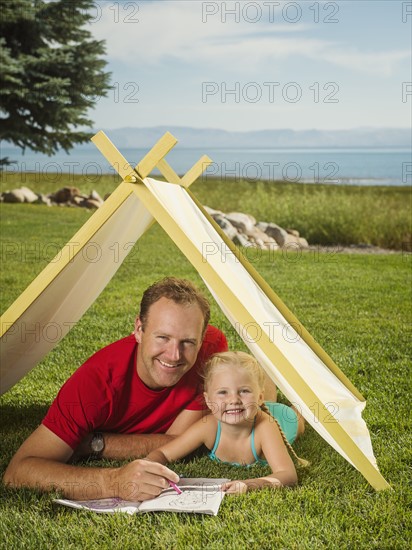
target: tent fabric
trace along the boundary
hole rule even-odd
[[[114,275],[137,240],[153,222],[153,218],[131,190],[121,204],[96,231],[86,225],[80,230],[48,266],[56,267],[56,274],[45,288],[42,283],[47,277],[47,267],[25,291],[23,302],[31,304],[16,318],[16,301],[1,318],[2,335],[0,349],[0,389],[1,395],[15,384],[43,359],[52,350],[77,322],[98,297]],[[104,216],[104,209],[111,211],[110,197],[97,213]]]

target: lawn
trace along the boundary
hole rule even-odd
[[[360,474],[308,427],[304,436],[295,446],[297,453],[311,462],[310,468],[298,470],[299,486],[293,489],[273,491],[267,489],[237,497],[225,497],[217,518],[185,514],[107,515],[78,512],[54,506],[51,495],[25,490],[12,490],[1,487],[1,516],[0,545],[4,548],[183,548],[315,549],[320,548],[410,548],[412,537],[409,505],[411,501],[410,370],[412,325],[411,298],[411,255],[403,252],[378,255],[311,252],[247,252],[250,261],[368,400],[364,416],[369,428],[376,457],[382,473],[394,490],[376,493]],[[100,347],[130,333],[142,291],[152,281],[170,274],[191,279],[207,292],[197,274],[158,226],[153,226],[135,247],[101,296],[62,342],[27,376],[0,399],[2,446],[0,473],[4,471],[11,457],[24,439],[40,422],[61,385],[80,363]],[[91,214],[84,210],[25,205],[2,205],[1,260],[1,311],[5,310]],[[250,471],[215,464],[204,457],[175,465],[177,473],[192,477],[249,477]],[[242,203],[229,183],[225,193],[219,190],[216,182],[199,182],[194,189],[203,202],[226,211],[239,208]],[[274,210],[275,190],[270,189],[270,200],[264,200],[264,184],[255,190],[256,200],[241,208],[262,220]],[[225,331],[231,348],[246,349],[212,299],[212,322]],[[407,193],[396,188],[388,197],[403,196],[404,207],[388,215],[388,224],[407,228],[405,213],[410,210]],[[300,211],[295,201],[295,187],[288,193],[286,188],[278,192],[286,204],[292,205],[297,219],[302,216],[310,228],[310,218],[303,195]],[[333,212],[338,192],[318,187],[312,191],[322,196],[324,211]],[[367,194],[370,204],[385,203],[381,190],[353,191],[352,204]],[[259,467],[255,475],[262,475],[268,470]],[[347,189],[342,195],[348,203],[350,194]],[[333,233],[331,243],[341,242]]]
[[[258,221],[274,222],[285,228],[295,228],[313,245],[336,245],[367,244],[389,249],[412,250],[411,216],[412,208],[412,188],[407,186],[352,186],[240,180],[228,178],[201,178],[191,186],[196,195],[202,203],[225,212],[239,211],[254,215]],[[77,187],[84,193],[89,193],[94,188],[103,196],[113,190],[119,181],[118,175],[91,176],[85,177],[73,174],[50,174],[42,177],[34,173],[16,173],[6,172],[0,175],[0,192],[24,185],[36,192],[48,194],[67,185]]]

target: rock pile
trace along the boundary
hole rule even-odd
[[[204,207],[228,237],[236,244],[243,246],[251,246],[256,248],[274,250],[280,248],[308,248],[309,244],[305,238],[301,237],[298,231],[293,229],[285,229],[272,222],[257,222],[253,216],[239,212],[224,213],[206,206]]]
[[[42,194],[38,194],[26,187],[22,187],[14,190],[3,192],[0,197],[0,202],[11,203],[22,203],[43,204],[49,206],[75,206],[84,207],[89,209],[98,208],[103,204],[103,200],[94,189],[89,195],[81,193],[79,189],[75,187],[65,187],[53,193],[46,195]]]
[[[272,222],[257,222],[253,216],[240,212],[233,212],[227,213],[205,206],[205,208],[229,238],[237,245],[272,250],[280,248],[308,248],[308,241],[300,236],[298,231],[291,229],[285,229]],[[10,203],[21,203],[44,204],[48,206],[76,206],[90,209],[99,208],[104,201],[94,189],[89,195],[82,194],[77,187],[65,187],[51,194],[37,194],[25,186],[0,194],[0,201]]]

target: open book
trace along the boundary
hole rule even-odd
[[[227,479],[185,478],[181,478],[177,485],[183,493],[179,494],[171,487],[162,491],[160,495],[153,499],[140,502],[135,502],[123,500],[119,498],[108,498],[96,500],[89,500],[77,501],[62,499],[54,499],[54,502],[73,508],[87,510],[100,513],[108,513],[123,512],[131,514],[160,511],[194,513],[200,513],[212,515],[217,515],[221,503],[225,494],[221,488],[221,484],[229,480]]]

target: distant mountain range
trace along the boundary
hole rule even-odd
[[[412,131],[406,128],[358,128],[347,130],[301,130],[297,131],[289,129],[265,130],[242,132],[234,132],[217,129],[199,128],[172,126],[160,126],[143,128],[129,127],[103,130],[118,147],[149,148],[167,131],[171,132],[179,141],[179,146],[187,148],[256,148],[309,147],[411,147]]]

